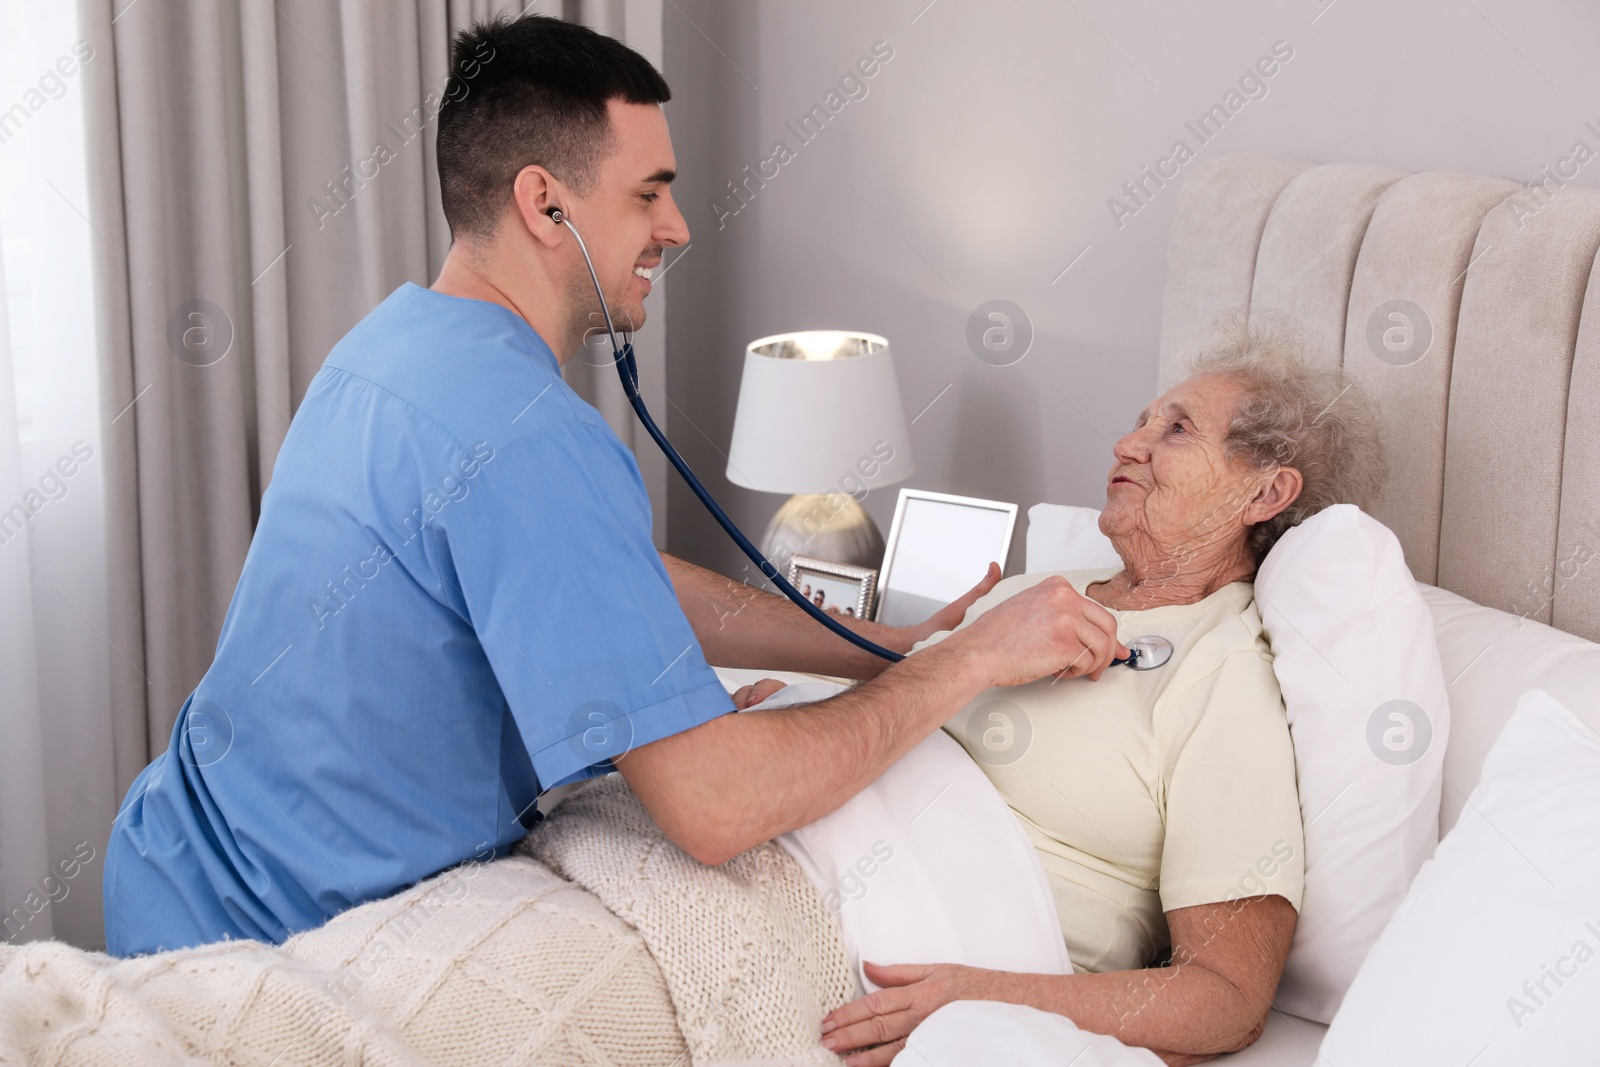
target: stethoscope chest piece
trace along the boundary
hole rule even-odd
[[[1171,641],[1156,635],[1148,635],[1138,637],[1126,642],[1131,654],[1125,659],[1114,660],[1112,665],[1123,664],[1136,671],[1153,670],[1165,665],[1171,659],[1174,650]]]

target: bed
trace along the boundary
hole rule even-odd
[[[1525,623],[1542,623],[1588,641],[1600,641],[1600,578],[1586,567],[1600,547],[1600,436],[1587,416],[1600,391],[1600,190],[1529,187],[1504,179],[1451,173],[1408,173],[1376,166],[1313,163],[1280,157],[1229,156],[1196,166],[1179,192],[1169,243],[1160,354],[1162,385],[1177,379],[1186,354],[1205,341],[1215,320],[1235,309],[1287,316],[1315,353],[1339,362],[1377,398],[1390,457],[1388,489],[1373,514],[1394,531],[1435,615],[1447,679],[1458,679],[1482,652],[1485,616],[1457,597],[1497,610],[1536,647],[1542,641]],[[1486,693],[1478,673],[1451,687],[1451,730],[1440,831],[1453,827],[1490,745],[1512,711],[1511,694],[1540,684],[1558,688],[1590,725],[1600,726],[1600,674],[1586,695],[1582,679],[1554,678],[1555,666],[1531,663]],[[1316,1063],[1325,1025],[1274,1010],[1258,1043],[1220,1061],[1247,1067],[1303,1067]],[[724,672],[729,685],[745,684],[763,672]]]
[[[1161,376],[1169,381],[1218,316],[1240,306],[1289,315],[1318,351],[1340,361],[1378,397],[1393,460],[1388,492],[1375,514],[1396,533],[1433,610],[1447,677],[1459,679],[1480,655],[1482,612],[1514,626],[1528,651],[1489,686],[1477,675],[1451,690],[1452,720],[1440,830],[1453,826],[1490,744],[1512,711],[1506,695],[1542,683],[1565,698],[1592,725],[1600,726],[1600,671],[1572,662],[1600,663],[1600,625],[1600,582],[1587,566],[1600,539],[1600,436],[1587,426],[1585,402],[1600,396],[1600,192],[1568,187],[1536,193],[1500,179],[1260,157],[1227,157],[1195,167],[1180,192],[1170,242],[1160,358]],[[17,996],[0,999],[0,1056],[52,1063],[165,1062],[172,1047],[217,1062],[685,1062],[707,1039],[688,1025],[682,995],[646,934],[651,923],[618,919],[638,886],[587,891],[522,856],[483,868],[458,868],[393,899],[362,905],[281,950],[234,942],[123,965],[55,943],[0,949],[0,977],[34,998],[24,1019]],[[1325,1026],[1274,1010],[1260,1041],[1225,1061],[1247,1067],[1301,1067],[1318,1062]],[[525,944],[552,937],[583,949],[570,966],[597,980],[552,986],[549,961],[531,960]],[[772,845],[733,872],[743,884],[705,887],[736,903],[773,884]],[[730,690],[772,672],[722,670]],[[1555,636],[1569,642],[1561,660],[1537,652]],[[696,914],[724,918],[730,909],[702,907]],[[661,855],[638,826],[643,852]],[[706,1004],[727,993],[708,986]]]

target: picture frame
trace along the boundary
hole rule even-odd
[[[1005,568],[1016,523],[1018,504],[916,489],[901,488],[879,576],[875,621],[897,626],[915,625],[967,592],[980,581],[990,560]]]
[[[815,604],[825,610],[837,608],[847,616],[869,620],[875,604],[878,570],[849,564],[838,563],[795,554],[790,560],[786,578]]]

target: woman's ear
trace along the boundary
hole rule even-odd
[[[1244,517],[1246,525],[1254,525],[1268,521],[1290,506],[1298,497],[1303,487],[1303,478],[1299,471],[1291,467],[1278,466],[1258,487],[1256,494],[1245,508]]]

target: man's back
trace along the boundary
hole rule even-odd
[[[502,852],[523,835],[540,788],[585,774],[617,753],[721,714],[731,702],[706,665],[650,541],[649,505],[632,458],[599,416],[561,381],[557,359],[524,321],[505,308],[404,285],[337,345],[308,391],[284,444],[211,667],[179,714],[169,749],[136,780],[114,829],[106,871],[108,949],[120,956],[241,936],[277,942],[364,900],[381,897],[471,856]]]

